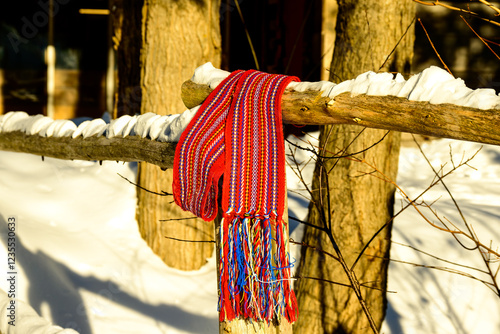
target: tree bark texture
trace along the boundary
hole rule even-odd
[[[309,223],[322,227],[321,216],[331,216],[332,232],[349,268],[376,231],[389,221],[393,212],[394,187],[370,174],[373,169],[350,158],[318,160],[313,182],[313,202],[324,204],[321,211],[314,205],[310,206]],[[330,80],[338,82],[354,77],[368,70],[378,71],[411,23],[415,14],[413,1],[401,0],[383,0],[379,1],[363,0],[339,0],[339,12],[337,20],[337,34]],[[296,286],[300,313],[299,319],[295,327],[296,333],[371,333],[369,324],[352,289],[313,280],[301,279]],[[361,283],[367,283],[381,290],[361,288],[363,296],[379,329],[385,315],[386,303],[387,270],[390,245],[390,226],[384,229],[370,244],[353,270]],[[355,125],[322,126],[320,138],[321,155],[331,156],[341,150],[343,155],[362,151],[381,139],[387,131],[369,129]],[[374,165],[394,181],[397,174],[400,134],[392,131],[380,144],[354,156]],[[320,278],[350,284],[339,263],[310,248],[303,247],[299,271],[300,275]],[[413,33],[411,28],[381,70],[409,72],[413,46]],[[326,234],[308,225],[305,229],[304,242],[332,253],[336,253]]]
[[[185,80],[192,76],[193,69],[210,60],[217,68],[220,63],[220,43],[219,16],[220,0],[145,0],[142,10],[142,45],[140,61],[141,65],[141,113],[153,112],[159,114],[171,114],[185,111],[180,95],[180,87]],[[199,219],[175,220],[179,218],[193,218],[192,214],[184,212],[174,203],[172,197],[161,197],[138,189],[137,218],[141,234],[153,250],[168,266],[184,270],[194,270],[206,263],[206,259],[212,255],[213,243],[197,243],[177,241],[169,238],[188,240],[214,240],[214,225]],[[143,187],[156,192],[166,191],[171,193],[172,171],[163,172],[159,167],[146,163],[140,163],[138,174],[138,183]]]

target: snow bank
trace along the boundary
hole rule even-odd
[[[75,328],[80,334],[118,333],[123,334],[193,334],[218,333],[217,292],[217,276],[215,256],[200,271],[184,272],[168,268],[141,237],[135,217],[136,187],[121,178],[118,173],[135,183],[136,171],[133,164],[110,162],[69,161],[47,158],[43,161],[35,155],[0,151],[0,213],[0,259],[7,259],[7,247],[5,235],[6,218],[13,214],[18,217],[16,256],[19,277],[17,291],[19,299],[28,302],[36,312],[59,326]],[[481,283],[466,277],[433,269],[392,262],[389,268],[389,291],[387,315],[381,334],[415,334],[428,333],[451,334],[498,334],[500,327],[500,304],[497,296]],[[470,164],[477,168],[462,167],[445,179],[470,224],[481,239],[496,248],[500,240],[500,146],[485,145]],[[429,226],[415,210],[407,209],[395,219],[392,236],[391,258],[427,265],[466,269],[438,261],[402,245],[410,245],[427,252],[472,267],[483,268],[484,263],[476,251],[469,252],[458,246],[452,236]],[[403,147],[400,155],[398,183],[412,199],[418,196],[436,177],[417,149]],[[450,161],[450,144],[455,163],[472,155],[482,144],[436,139],[422,146],[435,168],[452,168]],[[287,167],[287,185],[289,202],[289,216],[305,220],[308,213],[308,202],[302,182]],[[422,199],[433,205],[438,214],[458,224],[461,218],[446,192],[438,186],[428,191]],[[297,150],[295,158],[300,162],[304,180],[310,185],[314,168],[309,152]],[[303,224],[290,220],[290,236],[297,241],[302,240]],[[299,262],[300,246],[290,244],[291,256]],[[406,202],[398,195],[395,202],[396,213]],[[0,282],[0,289],[9,290],[5,276]],[[297,141],[298,145],[305,146],[305,142]]]
[[[64,329],[58,326],[55,326],[45,319],[39,316],[35,310],[29,305],[16,299],[16,307],[15,326],[9,325],[10,320],[7,308],[12,300],[7,296],[6,292],[0,289],[0,332],[4,334],[29,333],[44,334],[77,334],[79,333],[72,329]]]
[[[120,177],[118,173],[132,182],[136,182],[136,164],[130,163],[75,161],[47,158],[43,161],[36,155],[0,151],[0,194],[4,195],[0,203],[0,257],[7,265],[7,217],[16,216],[16,265],[18,275],[16,297],[30,304],[37,313],[53,323],[65,328],[72,328],[81,334],[195,334],[218,333],[217,290],[215,255],[199,271],[185,272],[167,267],[141,237],[135,215],[137,201],[136,187]],[[0,289],[9,290],[4,268]],[[18,331],[19,334],[35,334],[40,332]]]

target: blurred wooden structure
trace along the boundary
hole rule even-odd
[[[108,110],[114,95],[114,60],[109,32],[108,1],[91,0],[87,1],[80,0],[70,1],[47,0],[36,2],[8,2],[0,5],[0,113],[16,110],[22,110],[32,114],[45,114],[57,119],[65,119],[85,116],[94,118],[101,117],[104,111]]]

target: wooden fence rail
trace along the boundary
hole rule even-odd
[[[448,104],[432,104],[428,102],[409,101],[409,99],[391,96],[372,96],[363,94],[353,95],[349,93],[343,93],[333,98],[321,96],[322,92],[314,91],[299,92],[286,89],[282,99],[283,120],[285,123],[318,125],[333,124],[355,124],[367,127],[413,133],[422,135],[478,142],[487,144],[500,145],[500,109],[485,110]],[[208,86],[197,84],[191,81],[186,81],[182,87],[182,98],[188,108],[201,104],[212,90]]]
[[[283,121],[286,123],[319,125],[332,124],[355,124],[366,127],[413,133],[422,135],[478,142],[487,144],[500,145],[500,109],[485,110],[448,104],[432,104],[428,102],[419,102],[392,96],[371,96],[363,94],[354,95],[350,93],[343,93],[333,98],[322,97],[320,91],[310,91],[300,92],[287,89],[282,98]],[[44,137],[37,135],[28,135],[20,131],[0,132],[0,150],[28,153],[62,159],[86,160],[144,161],[157,165],[164,169],[172,167],[176,143],[161,142],[135,136],[108,138],[104,136],[83,137]],[[203,102],[212,90],[209,86],[187,81],[182,85],[182,98],[187,107],[191,108]]]
[[[163,169],[172,168],[176,143],[162,142],[136,136],[107,138],[104,136],[94,136],[86,138],[80,137],[75,138],[69,137],[44,137],[37,135],[28,135],[20,131],[0,133],[0,150],[27,153],[43,156],[69,160],[77,160],[98,161],[105,160],[130,162],[131,161],[145,161],[158,166]]]

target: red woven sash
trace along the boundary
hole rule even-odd
[[[290,286],[290,265],[287,241],[287,225],[283,218],[286,190],[284,144],[281,115],[281,97],[286,86],[297,78],[252,71],[235,71],[219,85],[204,102],[197,114],[183,133],[177,146],[174,164],[174,181],[173,186],[175,202],[183,208],[208,221],[213,220],[218,212],[217,200],[219,179],[223,174],[222,209],[224,213],[220,228],[220,250],[219,309],[221,321],[240,317],[269,321],[274,318],[278,320],[283,316],[290,322],[295,322],[297,315],[295,296]]]

